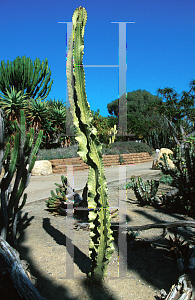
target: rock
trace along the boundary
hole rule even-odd
[[[53,174],[52,167],[52,166],[51,162],[50,162],[46,160],[42,160],[38,161],[35,161],[35,164],[32,170],[31,175],[34,176],[45,175],[49,175]]]
[[[3,167],[2,168],[2,172],[1,170],[0,178],[3,178],[5,174],[5,171]]]
[[[153,160],[152,169],[156,170],[161,169],[157,166],[159,163],[161,158],[163,158],[163,157],[164,152],[167,156],[168,163],[170,168],[173,169],[175,168],[175,166],[173,162],[169,157],[169,154],[173,154],[173,151],[169,149],[165,148],[161,148],[159,152],[157,153],[156,154]],[[163,163],[162,160],[161,162]]]

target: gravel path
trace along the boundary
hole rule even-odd
[[[79,300],[90,299],[94,300],[99,299],[105,300],[134,299],[153,300],[158,293],[160,289],[164,288],[167,292],[177,280],[180,274],[177,267],[176,262],[168,257],[168,251],[163,247],[167,245],[166,239],[159,241],[158,245],[152,246],[148,244],[127,242],[120,250],[118,258],[118,245],[117,234],[115,237],[115,249],[108,267],[108,275],[101,287],[93,286],[88,286],[85,280],[86,274],[90,269],[90,261],[88,255],[89,231],[83,229],[73,230],[73,224],[75,220],[68,217],[60,216],[56,217],[52,214],[48,212],[44,201],[25,205],[22,212],[23,219],[23,223],[18,236],[19,240],[18,250],[22,259],[26,260],[29,264],[30,273],[37,278],[37,286],[43,296],[50,300],[78,299]],[[111,221],[114,223],[124,219],[127,215],[127,226],[140,225],[157,222],[166,221],[176,221],[186,219],[185,216],[169,214],[151,207],[140,207],[137,202],[132,190],[127,190],[127,194],[123,188],[118,189],[118,182],[108,183],[108,189],[109,203],[110,207],[118,207],[119,202],[122,214]],[[152,237],[157,235],[162,231],[159,229],[154,229],[143,232],[139,237]],[[182,237],[186,237],[190,234],[184,229],[179,231]],[[124,273],[123,262],[127,254],[127,260],[126,271]],[[144,175],[142,180],[151,179],[152,175],[148,176]],[[71,259],[72,249],[74,249],[74,264]],[[159,189],[167,189],[167,186],[161,185]],[[121,264],[118,264],[118,259]]]

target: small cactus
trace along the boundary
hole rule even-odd
[[[160,203],[160,199],[158,198],[156,194],[158,190],[159,182],[160,181],[155,180],[151,180],[151,182],[149,182],[149,180],[145,183],[144,184],[141,178],[142,177],[138,177],[138,181],[136,183],[135,180],[135,176],[132,176],[131,179],[131,187],[133,190],[137,199],[141,205],[153,205],[158,204]]]
[[[87,205],[79,194],[74,192],[67,179],[67,177],[61,176],[62,185],[55,183],[55,185],[59,188],[56,188],[56,194],[55,194],[52,189],[51,194],[51,195],[46,202],[47,207],[55,214],[66,215],[67,211],[67,205],[68,203],[72,203],[74,208],[79,207],[86,207],[87,209]],[[75,210],[76,214],[83,211]]]

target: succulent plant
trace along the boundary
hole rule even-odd
[[[67,74],[67,80],[69,99],[71,106],[71,112],[74,120],[74,124],[77,128],[76,139],[79,143],[78,153],[85,163],[89,164],[89,169],[87,185],[87,197],[89,213],[90,240],[89,247],[89,252],[92,262],[91,271],[88,276],[93,282],[100,283],[106,275],[107,266],[114,250],[111,226],[111,219],[109,213],[107,189],[107,183],[105,175],[105,171],[101,149],[102,147],[97,137],[97,130],[93,127],[91,123],[93,119],[89,104],[87,100],[85,89],[85,76],[82,59],[83,59],[84,37],[84,32],[87,19],[87,13],[84,7],[78,7],[73,14],[72,20],[73,24],[68,46],[67,66],[66,70]]]
[[[139,181],[135,182],[135,176],[132,176],[131,179],[130,184],[130,188],[132,188],[134,192],[137,199],[141,205],[153,205],[161,203],[160,199],[158,198],[156,194],[158,190],[159,182],[160,181],[155,180],[151,180],[151,182],[150,183],[148,179],[146,183],[144,183],[139,175],[138,180]]]
[[[25,189],[28,185],[33,167],[35,163],[36,157],[37,152],[40,145],[43,133],[41,130],[35,144],[34,143],[34,129],[32,128],[30,132],[26,136],[25,125],[25,120],[24,111],[20,110],[21,117],[20,122],[20,126],[15,120],[14,123],[15,129],[16,131],[14,139],[14,147],[12,150],[8,141],[5,152],[3,157],[0,161],[0,169],[1,171],[3,166],[5,173],[0,183],[1,195],[1,212],[2,218],[1,231],[0,235],[6,240],[8,231],[8,229],[12,231],[14,246],[16,243],[16,229],[18,212],[22,209],[26,202],[27,194],[24,194],[23,199],[20,205],[20,199]],[[4,151],[5,141],[1,137],[0,144],[1,153],[0,155],[2,158],[2,152]],[[3,127],[2,114],[1,113],[0,123],[1,133],[4,138]],[[11,189],[11,183],[15,173],[15,181]]]

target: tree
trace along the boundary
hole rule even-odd
[[[180,96],[173,88],[169,88],[167,87],[163,89],[159,88],[157,91],[159,95],[163,96],[164,100],[165,100],[162,107],[162,113],[166,115],[166,116],[169,120],[171,122],[178,127],[185,119],[189,119],[191,115],[191,114],[194,110],[194,97],[191,93],[189,90],[189,92],[183,91]]]
[[[97,130],[97,135],[100,142],[103,143],[108,144],[109,142],[109,136],[110,136],[109,132],[112,127],[113,126],[110,126],[109,122],[107,117],[104,117],[100,115],[100,111],[99,108],[96,112],[92,111],[93,119],[92,124]]]
[[[18,92],[22,91],[24,94],[28,94],[29,98],[39,99],[44,100],[48,95],[51,89],[53,83],[52,79],[50,83],[51,73],[50,68],[48,68],[48,63],[47,59],[41,62],[37,57],[33,63],[30,58],[26,58],[24,55],[21,59],[19,56],[12,62],[7,61],[7,65],[4,61],[1,61],[0,72],[0,90],[4,96],[7,96],[7,91],[11,93],[11,88],[14,87],[15,91]]]
[[[175,141],[179,144],[179,140],[183,140],[184,137],[193,131],[193,123],[195,111],[194,104],[195,95],[193,94],[195,90],[195,81],[192,80],[189,85],[191,89],[187,92],[183,90],[180,95],[172,88],[167,87],[163,89],[158,88],[158,94],[164,97],[164,101],[162,107],[162,113],[170,128],[171,132],[174,137]]]
[[[159,122],[159,127],[161,126],[159,118],[161,106],[162,106],[162,98],[153,95],[145,90],[140,90],[128,92],[126,96],[127,100],[127,128],[128,132],[136,135],[141,138],[146,138],[149,131],[155,127]],[[109,114],[114,115],[118,118],[118,104],[119,100],[117,99],[107,105],[107,107]]]

